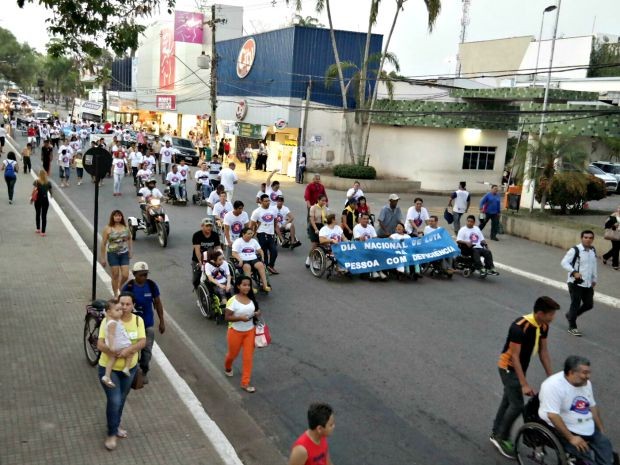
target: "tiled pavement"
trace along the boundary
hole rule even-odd
[[[223,464],[214,449],[155,363],[149,375],[150,383],[144,389],[129,393],[122,423],[129,433],[129,439],[119,440],[119,447],[111,453],[103,448],[105,433],[105,397],[95,370],[86,363],[82,340],[85,303],[90,299],[91,266],[77,247],[52,207],[48,216],[48,236],[43,238],[35,234],[34,209],[28,202],[32,181],[30,175],[19,173],[14,204],[9,206],[5,182],[1,181],[0,198],[0,465],[160,464],[165,465]],[[99,297],[108,297],[102,282],[98,282]]]

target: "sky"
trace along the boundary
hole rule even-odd
[[[460,26],[462,1],[457,0],[443,0],[442,10],[432,33],[428,33],[426,13],[423,0],[407,0],[398,20],[390,48],[397,56],[400,62],[402,75],[412,76],[445,75],[455,73]],[[467,29],[467,41],[475,41],[527,35],[538,36],[543,11],[546,6],[556,4],[558,0],[471,0],[470,23]],[[558,37],[588,35],[593,32],[620,35],[620,0],[562,0],[558,28]],[[45,20],[50,14],[42,7],[29,4],[22,10],[17,7],[16,0],[0,0],[2,7],[0,14],[0,27],[11,30],[19,41],[27,43],[43,52],[48,39]],[[286,7],[284,0],[229,0],[221,3],[244,7],[244,28],[247,35],[270,30],[289,24],[295,12],[291,7]],[[331,0],[333,21],[336,29],[352,30],[366,32],[368,11],[370,0]],[[395,9],[395,0],[382,0],[377,24],[373,32],[387,35]],[[318,17],[323,24],[327,24],[326,14],[318,15],[313,8],[315,1],[304,0],[301,15]],[[544,39],[551,39],[555,12],[545,15]],[[177,0],[178,9],[187,10],[196,5],[196,0]]]

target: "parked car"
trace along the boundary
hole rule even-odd
[[[615,176],[606,173],[595,165],[592,164],[587,167],[588,174],[589,173],[604,181],[607,189],[607,193],[613,193],[617,191],[618,186],[618,182]]]
[[[173,163],[178,163],[181,159],[185,159],[187,163],[194,166],[198,166],[199,156],[198,152],[195,147],[193,143],[190,139],[181,138],[172,136],[168,138],[171,142],[171,145],[175,151],[173,158]]]
[[[592,163],[592,164],[600,169],[606,173],[614,176],[618,183],[618,187],[615,193],[620,193],[620,163],[616,163],[608,161],[596,161]]]

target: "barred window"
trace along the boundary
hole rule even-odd
[[[495,156],[497,147],[473,146],[465,146],[464,151],[462,169],[473,170],[493,170],[494,166]]]

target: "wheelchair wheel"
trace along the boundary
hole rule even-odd
[[[532,422],[523,424],[518,433],[515,442],[515,452],[519,465],[567,465],[568,461],[564,448],[555,434],[550,429],[539,423]]]
[[[213,308],[213,304],[211,296],[207,286],[205,283],[201,283],[196,290],[198,298],[197,303],[201,313],[205,318],[212,319],[215,315]]]
[[[471,276],[472,272],[473,271],[469,268],[465,268],[463,271],[463,276],[467,278]]]
[[[311,251],[309,255],[310,261],[310,271],[315,277],[319,278],[325,273],[327,265],[327,258],[325,253],[323,249],[318,247]]]

